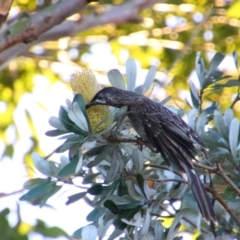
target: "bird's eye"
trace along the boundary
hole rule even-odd
[[[106,104],[106,100],[102,98],[98,98],[97,100],[96,98],[96,102],[98,102],[100,104]]]

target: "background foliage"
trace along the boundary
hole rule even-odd
[[[2,164],[12,159],[15,164],[23,163],[23,166],[33,166],[31,152],[37,152],[43,156],[49,155],[49,149],[44,144],[46,137],[44,133],[48,128],[42,129],[35,113],[36,107],[40,116],[47,115],[41,122],[47,122],[47,118],[56,114],[60,105],[70,94],[62,95],[69,86],[69,80],[71,75],[77,67],[88,67],[95,71],[97,77],[102,85],[107,84],[106,73],[112,68],[118,68],[123,74],[125,71],[123,66],[129,57],[137,59],[137,64],[147,70],[152,64],[157,66],[155,86],[152,97],[162,100],[169,95],[173,96],[168,104],[194,115],[201,112],[199,123],[209,121],[203,113],[211,105],[210,111],[217,109],[211,103],[218,102],[217,111],[212,115],[217,126],[212,133],[216,138],[220,137],[222,143],[221,152],[216,147],[215,142],[208,142],[208,146],[214,153],[223,154],[227,160],[223,166],[234,183],[237,189],[232,190],[233,186],[226,188],[226,183],[222,184],[220,179],[215,179],[223,193],[222,197],[236,207],[235,197],[239,196],[238,183],[238,175],[234,170],[239,164],[239,149],[234,153],[233,149],[235,145],[229,142],[229,135],[238,136],[237,131],[231,130],[230,124],[231,116],[240,117],[240,110],[239,101],[234,102],[237,96],[238,85],[228,80],[239,78],[236,68],[237,58],[239,54],[239,1],[168,1],[164,3],[160,1],[107,1],[93,2],[87,5],[85,1],[73,1],[69,8],[62,8],[67,1],[52,2],[48,1],[21,1],[13,2],[7,21],[2,24],[0,36],[0,102],[1,152]],[[196,56],[197,51],[201,51],[209,72],[216,73],[215,78],[220,77],[216,70],[217,64],[211,65],[207,64],[216,51],[228,54],[237,51],[233,57],[227,56],[224,64],[219,66],[225,75],[232,75],[233,77],[204,87],[207,91],[200,92],[201,106],[199,103],[196,89],[204,89],[196,80],[191,86],[191,94],[189,94],[189,80],[194,80]],[[29,226],[23,231],[22,213],[18,215],[15,227],[4,221],[17,240],[20,235],[28,235],[32,232],[37,231],[46,234],[47,227],[41,222],[37,221],[34,226]],[[229,234],[240,228],[232,224],[232,218],[224,218],[223,226],[227,229]],[[3,190],[1,198],[9,198],[16,195]],[[11,210],[2,209],[1,215],[5,220]],[[27,178],[38,175],[27,168]],[[147,71],[140,71],[140,82],[147,75]],[[186,98],[198,110],[194,112],[186,102]],[[218,157],[210,159],[212,164],[220,161]],[[223,112],[229,117],[227,121],[222,119]],[[238,125],[235,119],[232,124],[232,130]],[[65,234],[60,231],[56,235],[49,233],[51,237]],[[13,181],[15,172],[12,169],[10,174]],[[59,144],[53,143],[52,151]],[[7,182],[8,178],[4,177],[1,181]],[[217,83],[226,84],[224,88]],[[10,239],[10,235],[5,235],[6,239]],[[17,195],[23,188],[18,188]],[[61,18],[62,11],[65,19]],[[217,59],[222,59],[220,54]],[[201,127],[197,130],[202,131]]]

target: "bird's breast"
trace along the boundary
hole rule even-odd
[[[147,136],[146,136],[144,127],[142,123],[142,119],[137,115],[139,114],[133,113],[130,112],[128,115],[128,116],[133,127],[138,134],[142,139],[147,140]]]

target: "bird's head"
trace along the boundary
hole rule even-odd
[[[113,87],[108,87],[99,91],[93,98],[86,106],[87,109],[92,106],[97,105],[106,105],[115,107],[119,108],[123,106],[128,106],[130,102],[132,102],[134,97],[138,94],[129,91],[123,90]]]

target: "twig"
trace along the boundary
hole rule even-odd
[[[197,225],[192,221],[186,217],[183,217],[182,219],[187,222],[191,225],[196,229],[197,227]],[[164,206],[159,205],[161,206],[159,206],[162,211],[166,211],[170,216],[171,217],[175,217],[175,215],[171,213],[168,209],[163,207]],[[165,216],[162,216],[157,214],[151,213],[151,215],[163,218],[165,218]],[[201,228],[201,232],[204,233],[208,233],[209,231],[205,229]]]
[[[7,37],[7,43],[4,34],[0,34],[0,56],[0,70],[7,66],[8,66],[9,61],[24,53],[29,48],[33,45],[42,42],[50,40],[56,40],[62,37],[69,36],[73,36],[87,29],[111,23],[118,25],[139,18],[139,11],[145,8],[149,7],[158,2],[166,2],[163,0],[138,0],[126,1],[125,3],[116,5],[103,12],[98,14],[94,13],[75,21],[71,20],[66,20],[65,22],[61,23],[64,19],[72,14],[77,12],[84,8],[87,4],[87,2],[83,0],[71,0],[73,1],[64,0],[57,3],[60,4],[51,6],[51,14],[49,14],[49,8],[43,10],[35,14],[25,20],[26,29],[22,29],[23,32],[29,31],[25,34],[21,32],[15,36]],[[57,22],[45,23],[49,16]],[[56,11],[52,8],[56,8],[61,11]],[[68,4],[65,10],[64,4]],[[16,28],[16,24],[12,26]],[[18,18],[17,22],[19,22]]]
[[[181,177],[182,177],[182,173],[178,171],[174,170],[171,168],[167,166],[160,165],[154,164],[144,164],[144,167],[147,167],[158,168],[172,172]]]
[[[147,178],[145,177],[146,180],[157,182],[163,183],[166,182],[175,182],[187,184],[189,183],[185,180],[177,179],[162,179],[164,180],[157,179]]]
[[[228,213],[236,223],[240,228],[240,221],[233,211],[231,210],[223,199],[213,188],[207,187],[208,192],[212,193],[213,197],[217,200]]]
[[[218,169],[216,167],[212,167],[201,164],[197,162],[193,162],[193,164],[194,166],[204,170],[205,171],[209,171],[209,172],[217,174],[218,173]]]
[[[227,175],[219,164],[217,165],[218,167],[218,173],[225,181],[237,194],[240,198],[240,190],[232,181]]]
[[[89,3],[84,0],[74,0],[70,1],[66,0],[62,0],[46,8],[39,12],[29,16],[24,16],[17,20],[15,24],[9,28],[4,32],[0,34],[0,52],[19,43],[24,43],[26,44],[32,42],[37,39],[40,35],[53,27],[58,24],[62,22],[68,17],[82,9]]]

